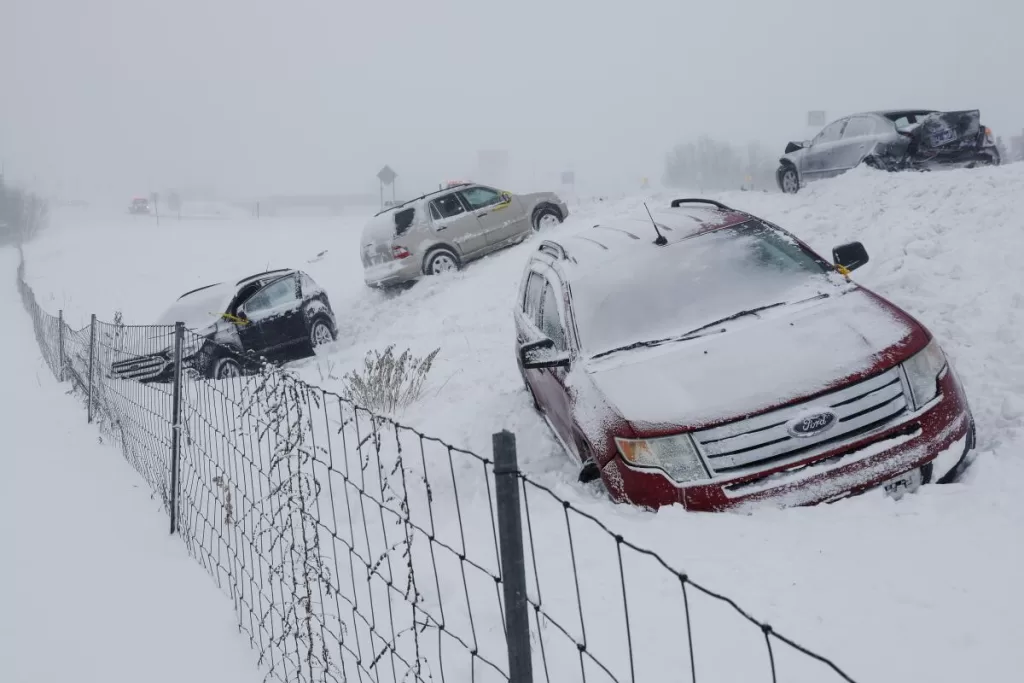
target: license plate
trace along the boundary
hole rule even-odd
[[[889,496],[897,500],[907,493],[913,493],[920,487],[923,482],[923,474],[920,468],[917,468],[908,472],[902,474],[884,483],[883,486],[885,493]]]
[[[955,139],[956,135],[954,131],[950,128],[945,128],[933,132],[930,137],[932,147],[933,146],[938,146],[949,142]]]

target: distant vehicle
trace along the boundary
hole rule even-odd
[[[539,245],[526,266],[515,309],[517,361],[534,402],[568,453],[579,463],[581,481],[600,479],[615,500],[654,508],[677,503],[694,510],[717,511],[757,502],[786,506],[832,501],[881,486],[896,496],[930,482],[948,482],[957,476],[975,439],[974,419],[956,373],[931,332],[900,308],[848,279],[847,274],[869,260],[860,242],[837,246],[830,263],[784,230],[762,219],[708,200],[682,199],[654,213],[662,240],[647,217],[597,225]]]
[[[366,285],[384,287],[411,282],[425,275],[434,275],[459,269],[468,263],[505,247],[520,243],[532,233],[562,223],[569,213],[566,203],[553,193],[512,194],[479,184],[464,183],[430,193],[378,213],[363,229],[361,244],[361,255]]]
[[[264,357],[272,361],[292,360],[313,355],[316,348],[335,340],[337,332],[336,320],[326,292],[308,275],[299,270],[279,269],[246,277],[234,283],[213,284],[185,293],[157,319],[156,325],[171,325],[182,321],[188,329],[182,354],[184,369],[190,369],[207,378],[220,379],[238,376],[257,367],[259,358]],[[153,382],[169,382],[173,374],[173,346],[169,345],[157,353],[119,360],[111,365],[114,378]]]
[[[854,114],[829,123],[812,141],[788,143],[777,171],[777,184],[784,193],[795,193],[810,181],[835,176],[862,164],[889,171],[912,170],[930,170],[945,167],[989,165],[999,165],[1001,160],[992,131],[980,124],[980,110],[945,112],[929,110],[899,110]]]
[[[132,214],[150,214],[150,207],[148,199],[141,197],[134,198],[129,206],[129,212]]]

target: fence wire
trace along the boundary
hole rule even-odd
[[[255,649],[267,677],[286,682],[508,682],[509,642],[519,642],[506,632],[498,520],[515,510],[495,498],[493,461],[374,414],[266,363],[240,375],[210,380],[209,368],[231,352],[185,329],[178,402],[174,394],[174,327],[128,325],[98,321],[76,331],[42,309],[25,281],[23,260],[18,272],[18,286],[46,364],[82,398],[91,417],[165,503],[188,550],[234,603],[239,627]],[[835,664],[756,620],[729,598],[703,587],[650,551],[627,540],[544,485],[518,473],[527,573],[525,599],[533,618],[528,636],[534,682],[606,681],[853,681]],[[179,445],[176,463],[171,452],[176,425]]]

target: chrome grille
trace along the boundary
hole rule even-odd
[[[715,473],[724,473],[743,468],[766,464],[828,442],[849,439],[898,417],[909,409],[899,368],[895,367],[881,374],[856,384],[802,403],[718,427],[694,432],[693,437],[699,450]],[[837,419],[833,426],[822,433],[807,437],[793,437],[787,428],[786,423],[813,408],[828,408],[836,414]]]
[[[137,357],[113,363],[111,367],[112,374],[115,378],[122,379],[142,380],[154,378],[162,373],[169,363],[163,356],[153,356]]]

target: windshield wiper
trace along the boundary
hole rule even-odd
[[[655,347],[667,343],[686,341],[711,334],[724,332],[726,329],[709,330],[719,325],[743,317],[756,314],[766,310],[786,305],[802,303],[816,299],[827,298],[829,294],[823,293],[797,302],[788,302],[784,301],[740,311],[701,326],[681,335],[653,340],[636,342],[596,354],[591,359],[596,359],[620,352],[647,347]]]

